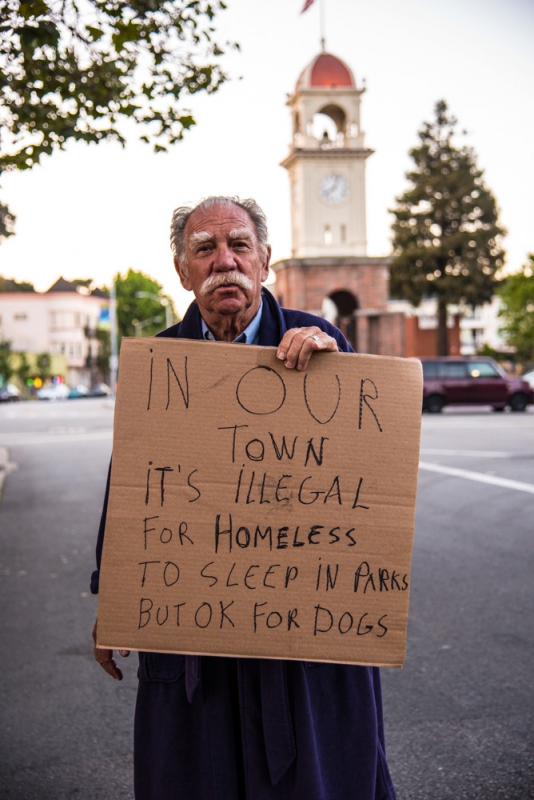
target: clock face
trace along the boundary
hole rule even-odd
[[[337,205],[347,198],[349,191],[349,186],[347,180],[341,175],[334,173],[330,173],[323,178],[320,185],[320,193],[322,198],[328,203],[332,205]]]

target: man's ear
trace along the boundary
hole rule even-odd
[[[174,266],[177,273],[180,279],[183,288],[189,291],[192,289],[187,270],[184,268],[178,259],[178,257],[174,257]]]
[[[261,281],[264,282],[267,278],[269,274],[269,267],[271,256],[271,246],[267,244],[266,249],[266,255],[264,261],[262,265],[261,277]]]

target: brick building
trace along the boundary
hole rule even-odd
[[[281,164],[288,170],[291,188],[292,258],[275,263],[272,267],[276,275],[275,293],[279,301],[284,305],[320,314],[338,325],[358,352],[404,356],[406,334],[404,313],[388,310],[389,259],[367,256],[365,193],[365,160],[374,152],[365,147],[360,118],[360,99],[365,89],[357,86],[353,73],[345,62],[323,51],[304,69],[288,102],[292,114],[293,135],[289,154]]]

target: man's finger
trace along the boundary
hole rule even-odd
[[[119,681],[123,679],[123,675],[113,658],[113,652],[111,649],[97,647],[97,620],[95,620],[92,636],[94,644],[94,658],[107,673],[114,678]],[[129,654],[129,651],[118,651],[122,654]]]
[[[290,348],[294,338],[296,336],[302,332],[302,328],[295,328],[287,330],[278,346],[277,351],[277,357],[281,360],[285,361],[287,357],[287,354]]]
[[[320,329],[314,326],[309,328],[296,328],[288,330],[284,335],[278,347],[278,357],[285,362],[285,366],[291,369],[298,365],[300,353],[303,347],[308,351],[308,355],[305,359],[306,365],[314,348],[315,342],[312,340],[306,344],[307,341],[312,335],[321,333]]]
[[[285,361],[286,368],[296,368],[303,371],[308,366],[309,360],[313,352],[317,350],[332,351],[338,351],[337,343],[334,338],[315,326],[307,328],[297,328],[288,330],[281,341],[277,351],[278,358]]]
[[[124,678],[121,669],[117,665],[112,656],[112,651],[98,648],[95,648],[95,658],[103,669],[112,677],[120,681]],[[101,655],[97,658],[96,651],[100,654],[110,654],[109,657],[103,659]]]

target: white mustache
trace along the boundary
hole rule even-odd
[[[231,271],[231,272],[216,274],[211,276],[205,280],[200,289],[200,294],[205,295],[210,293],[221,286],[228,286],[235,285],[245,290],[251,291],[254,287],[253,282],[247,277],[239,272]]]

